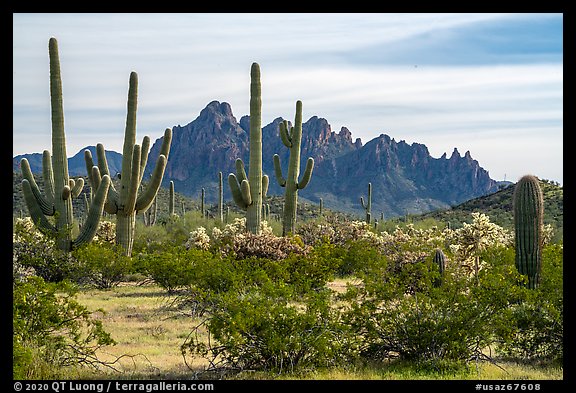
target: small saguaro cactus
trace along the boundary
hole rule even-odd
[[[437,248],[434,255],[433,260],[434,264],[438,267],[439,275],[440,273],[440,278],[434,282],[434,286],[437,287],[441,286],[444,273],[446,266],[446,259],[445,255],[441,249]]]
[[[62,84],[57,40],[50,37],[49,44],[50,75],[51,120],[52,124],[52,157],[48,150],[43,151],[43,177],[45,185],[43,196],[34,178],[27,159],[23,158],[21,162],[23,195],[32,220],[43,233],[56,237],[57,248],[67,252],[92,240],[98,228],[106,197],[111,181],[110,176],[104,175],[98,185],[93,186],[96,191],[85,222],[76,238],[72,240],[74,224],[72,197],[78,197],[84,187],[84,181],[82,177],[75,181],[69,177],[64,122]],[[89,171],[99,175],[98,168],[90,166]],[[45,216],[55,216],[55,224],[49,221]]]
[[[515,187],[513,195],[514,229],[515,227],[515,255],[516,267],[520,274],[527,276],[528,280],[527,288],[534,289],[538,287],[540,280],[542,260],[543,234],[543,197],[538,178],[532,175],[525,175],[518,182]]]
[[[219,185],[218,206],[218,218],[221,223],[225,222],[224,221],[223,202],[223,173],[220,171],[218,174],[219,181]]]
[[[304,174],[300,182],[298,180],[300,169],[300,156],[302,132],[302,102],[297,100],[296,105],[295,125],[291,128],[286,120],[280,123],[280,136],[284,145],[290,149],[290,153],[287,176],[283,178],[279,154],[274,154],[273,159],[276,178],[278,183],[281,187],[285,187],[285,195],[283,225],[283,236],[290,234],[295,234],[295,230],[297,213],[297,206],[298,190],[304,189],[310,181],[314,165],[314,158],[308,158]]]
[[[319,201],[319,216],[322,217],[323,213],[323,198],[320,198]]]
[[[360,198],[361,205],[364,209],[366,212],[366,221],[369,225],[371,221],[371,216],[372,196],[372,187],[371,183],[368,183],[368,193],[367,200],[366,204],[363,197]]]
[[[262,129],[261,108],[262,104],[261,95],[260,68],[257,63],[253,63],[251,67],[250,106],[250,132],[249,173],[247,177],[243,162],[239,157],[236,161],[236,174],[230,173],[228,177],[228,181],[234,201],[241,208],[246,210],[246,230],[254,234],[261,234],[262,206],[263,198],[266,194],[268,186],[269,180],[268,176],[263,174],[262,167]]]
[[[143,213],[144,225],[147,226],[151,226],[155,225],[157,214],[157,196],[156,196],[153,201],[149,209],[148,209]]]
[[[152,204],[160,187],[168,159],[172,136],[172,130],[168,128],[165,130],[159,156],[149,182],[143,193],[138,194],[139,187],[142,181],[148,158],[150,143],[150,138],[145,136],[141,145],[136,144],[136,122],[138,79],[137,73],[132,71],[130,75],[127,108],[127,115],[124,139],[120,189],[116,190],[114,186],[110,186],[105,206],[105,211],[111,214],[116,214],[116,243],[122,246],[125,256],[131,256],[135,230],[135,220],[137,213],[146,211]],[[105,154],[105,150],[103,144],[97,144],[98,167],[103,174],[110,175]],[[85,152],[85,159],[87,168],[93,165],[92,156],[88,148]],[[100,182],[99,176],[93,176],[89,173],[92,186]]]
[[[205,213],[205,188],[202,188],[201,191],[200,206],[200,210],[202,218],[204,218],[206,214]]]
[[[176,215],[175,210],[175,199],[174,182],[170,180],[169,187],[169,216],[171,217]]]

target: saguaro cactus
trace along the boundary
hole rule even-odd
[[[528,276],[528,288],[533,289],[537,288],[540,281],[543,239],[542,228],[543,230],[543,196],[538,179],[532,175],[525,175],[518,182],[515,187],[513,197],[514,224],[515,230],[515,244],[516,266],[520,274]]]
[[[261,97],[260,68],[257,63],[253,63],[251,67],[250,106],[250,138],[249,171],[247,178],[243,162],[239,157],[236,161],[236,174],[230,173],[228,177],[228,181],[234,201],[241,208],[246,210],[246,230],[254,234],[261,234],[261,226],[262,202],[267,190],[269,180],[267,175],[263,175],[262,166],[262,131],[261,108],[262,104]]]
[[[144,223],[145,226],[151,226],[155,225],[157,214],[157,196],[155,196],[153,201],[149,209],[146,210],[143,215]]]
[[[298,190],[304,189],[310,181],[314,165],[314,158],[308,158],[305,171],[301,181],[298,180],[300,169],[300,156],[302,132],[302,102],[297,100],[296,105],[295,124],[291,128],[286,120],[280,123],[280,136],[284,145],[290,149],[289,165],[288,166],[287,179],[283,178],[279,155],[275,154],[273,157],[276,179],[281,187],[285,187],[285,197],[283,217],[283,236],[295,233],[297,210],[297,206]]]
[[[69,177],[64,124],[64,118],[61,74],[57,39],[49,38],[51,112],[52,126],[52,157],[47,149],[43,153],[43,177],[45,184],[45,196],[41,193],[35,181],[28,162],[25,158],[21,160],[21,168],[23,176],[22,184],[25,201],[29,210],[31,218],[41,231],[56,237],[58,249],[69,251],[82,244],[90,242],[96,233],[102,212],[107,192],[111,183],[110,177],[105,175],[96,187],[96,193],[90,207],[86,221],[77,237],[72,240],[74,223],[72,203],[72,197],[78,197],[84,185],[84,181],[81,177],[75,181]],[[56,221],[54,226],[45,216],[54,216]],[[99,175],[98,168],[90,166],[89,171]]]
[[[205,208],[205,189],[203,188],[201,190],[200,207],[201,215],[203,219],[206,215]]]
[[[175,201],[174,182],[170,180],[169,187],[169,214],[171,217],[176,215],[175,210]]]
[[[220,222],[222,223],[224,222],[223,201],[223,174],[221,171],[218,173],[219,181],[219,186],[218,207],[218,217]]]
[[[366,212],[366,221],[369,225],[371,221],[371,216],[372,196],[372,187],[371,183],[368,183],[368,195],[366,204],[363,197],[359,198],[362,206]]]
[[[441,249],[437,248],[435,251],[434,258],[433,256],[433,261],[438,267],[440,278],[434,282],[434,286],[438,287],[441,286],[444,273],[446,265],[446,259],[445,255]]]
[[[123,149],[123,155],[120,190],[116,190],[114,186],[110,186],[105,207],[105,211],[111,214],[116,214],[117,219],[116,230],[116,243],[122,245],[125,256],[131,256],[134,237],[136,213],[145,212],[151,205],[158,192],[163,177],[169,154],[172,135],[172,130],[168,128],[165,131],[159,156],[149,182],[144,192],[139,196],[138,192],[147,162],[150,145],[150,138],[145,136],[141,145],[136,144],[136,121],[138,78],[136,72],[132,72],[130,76],[127,109],[127,116]],[[97,148],[98,166],[101,173],[109,175],[109,171],[106,159],[104,146],[98,143]],[[91,167],[93,163],[91,154],[89,150],[85,150],[86,167]],[[99,183],[99,176],[90,176],[90,181],[93,185]]]

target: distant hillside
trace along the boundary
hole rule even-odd
[[[471,222],[471,212],[482,212],[490,217],[490,221],[508,229],[513,229],[513,223],[512,197],[514,189],[514,184],[512,184],[494,193],[467,201],[451,208],[425,213],[413,218],[416,220],[422,220],[428,218],[432,218],[445,223],[450,222],[451,228],[456,228],[461,227],[463,222]],[[541,179],[540,183],[544,198],[544,224],[551,224],[559,234],[563,235],[563,188],[556,183]]]

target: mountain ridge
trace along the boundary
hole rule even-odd
[[[439,158],[432,158],[425,144],[415,143],[410,144],[383,134],[363,144],[360,138],[353,139],[349,129],[342,126],[338,132],[333,131],[327,119],[313,115],[303,125],[301,158],[302,174],[307,157],[315,158],[315,168],[309,186],[298,193],[301,197],[316,204],[323,197],[325,207],[330,209],[357,213],[361,211],[360,196],[366,197],[368,181],[372,183],[373,193],[373,216],[379,216],[382,211],[386,217],[420,213],[448,207],[498,190],[497,184],[472,156],[468,150],[463,157],[455,147],[450,157],[445,153]],[[163,181],[164,187],[172,180],[177,191],[188,196],[198,196],[203,187],[206,191],[206,202],[216,201],[218,189],[218,172],[222,171],[225,177],[235,170],[235,159],[241,158],[249,171],[249,116],[244,115],[238,121],[228,103],[212,100],[194,120],[183,126],[177,125],[172,128],[172,145]],[[272,158],[274,154],[279,154],[284,172],[288,162],[289,152],[279,138],[279,125],[285,118],[278,117],[262,128],[263,171],[270,176],[269,195],[284,195],[284,189],[279,186],[275,178]],[[163,137],[159,137],[151,146],[146,173],[150,173],[155,164]],[[82,168],[78,174],[69,171],[72,176],[85,175],[83,154],[69,159],[71,169]],[[231,199],[229,187],[224,183],[224,199]],[[116,160],[120,154],[115,152],[107,152]],[[76,159],[81,159],[82,165],[76,163]]]

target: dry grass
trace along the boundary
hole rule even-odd
[[[197,321],[177,310],[174,304],[177,296],[167,294],[164,290],[154,285],[139,286],[132,284],[118,287],[109,291],[91,290],[81,292],[77,299],[91,310],[102,309],[106,312],[98,315],[106,329],[118,344],[106,348],[98,353],[99,359],[108,362],[115,362],[113,367],[120,372],[122,377],[131,378],[156,378],[160,376],[164,379],[170,378],[181,379],[192,378],[193,372],[186,365],[179,349]],[[197,361],[190,366],[201,368],[204,363]],[[103,368],[103,372],[112,372],[112,370]],[[119,375],[114,371],[114,377]]]
[[[176,295],[170,295],[156,285],[142,285],[128,284],[109,290],[88,290],[78,293],[78,300],[91,310],[102,309],[106,312],[97,316],[102,320],[105,330],[111,334],[117,345],[108,347],[98,353],[99,359],[114,363],[115,372],[105,367],[97,374],[82,370],[79,375],[74,375],[73,379],[103,378],[124,379],[176,379],[180,380],[196,378],[196,372],[202,371],[207,362],[202,359],[186,358],[192,370],[185,363],[179,348],[200,319],[185,315],[175,307]],[[261,372],[242,373],[232,378],[243,379],[299,379],[322,380],[405,380],[430,379],[529,380],[563,379],[563,368],[538,367],[507,362],[499,363],[499,367],[486,362],[478,364],[478,369],[471,372],[459,372],[455,374],[440,374],[417,371],[408,365],[391,362],[360,366],[348,369],[337,368],[326,370],[318,370],[302,374],[288,374],[278,375]],[[347,283],[358,285],[356,281],[349,279],[339,279],[329,284],[329,287],[337,292],[345,291]]]

